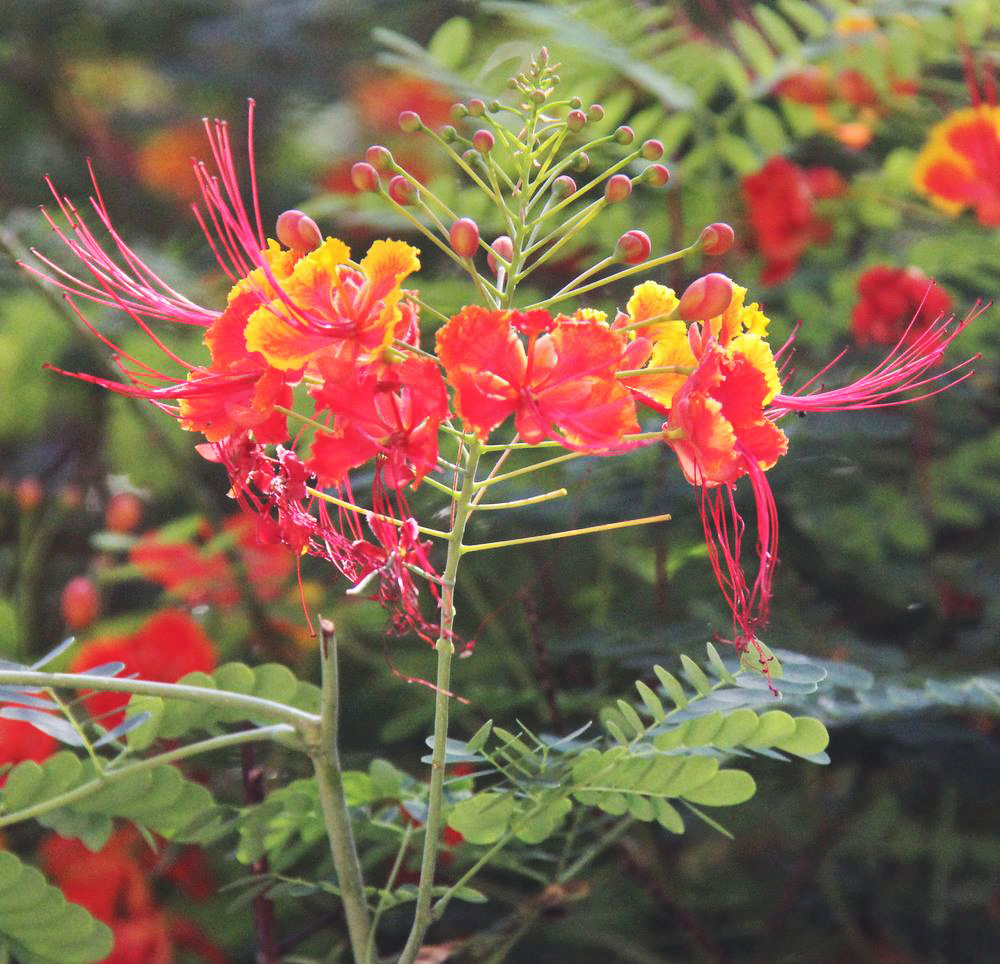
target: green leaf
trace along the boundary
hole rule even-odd
[[[683,819],[678,811],[673,806],[663,799],[658,798],[653,801],[656,820],[666,829],[674,833],[680,834],[684,832],[684,826]]]
[[[447,819],[448,825],[459,832],[469,843],[484,845],[494,843],[502,837],[509,828],[515,809],[515,801],[513,795],[505,793],[485,792],[473,796],[457,804],[448,812]]]
[[[491,733],[493,725],[492,719],[490,719],[479,728],[466,745],[466,752],[470,754],[475,754],[480,752],[485,745]]]
[[[755,640],[740,656],[740,664],[743,669],[754,672],[774,680],[780,679],[783,674],[783,669],[779,660],[765,643]]]
[[[631,704],[624,700],[618,700],[616,704],[626,724],[631,727],[634,732],[634,736],[640,736],[644,733],[646,728],[638,714]]]
[[[0,851],[0,945],[25,964],[86,964],[103,959],[111,953],[114,941],[110,928],[95,919],[83,908],[66,900],[61,891],[47,883],[39,871],[24,864],[10,851]]]
[[[777,115],[768,108],[756,103],[750,103],[745,106],[743,118],[745,130],[752,141],[766,158],[782,153],[788,147],[788,139],[783,125]]]
[[[684,675],[688,681],[702,697],[707,696],[712,690],[712,684],[700,666],[696,663],[686,654],[682,654],[680,658],[682,665]]]
[[[765,713],[759,719],[757,730],[749,739],[745,741],[745,745],[752,748],[768,748],[783,740],[792,736],[796,731],[796,722],[787,712],[775,710]]]
[[[717,139],[716,143],[719,154],[736,173],[742,175],[752,173],[759,169],[762,163],[761,157],[757,150],[745,140],[733,134],[723,134]]]
[[[734,41],[748,64],[752,67],[757,76],[758,80],[767,78],[775,72],[776,64],[775,59],[767,42],[761,34],[746,22],[742,20],[735,20],[730,23],[730,28]]]
[[[520,825],[515,834],[521,841],[530,844],[538,844],[548,838],[560,828],[572,807],[571,802],[565,798],[561,798],[550,804],[538,813]]]
[[[757,3],[753,9],[753,16],[763,33],[782,54],[789,55],[797,55],[802,47],[799,39],[795,32],[786,20],[769,7],[762,3]]]
[[[647,684],[640,680],[635,683],[638,692],[646,707],[652,716],[655,723],[661,723],[665,717],[666,712],[662,702],[652,689]]]
[[[687,705],[688,700],[683,687],[677,678],[672,674],[659,665],[654,665],[654,671],[662,687],[674,703],[677,709],[682,709]]]
[[[800,717],[795,719],[795,732],[789,737],[774,743],[775,748],[795,755],[807,757],[815,755],[825,750],[829,743],[829,734],[823,723],[817,719],[809,717]]]
[[[736,682],[735,678],[726,666],[719,654],[716,648],[711,642],[706,642],[706,651],[713,671],[722,683],[733,684]]]
[[[468,55],[472,39],[472,26],[465,17],[455,16],[444,22],[435,32],[428,45],[428,53],[443,66],[449,69],[456,69],[464,63]]]
[[[755,782],[748,772],[738,770],[727,769],[719,772],[709,780],[693,791],[684,794],[685,799],[691,803],[707,806],[730,806],[745,802],[754,795],[756,788]]]
[[[778,6],[788,19],[806,34],[811,37],[818,37],[825,36],[830,33],[831,23],[816,6],[804,0],[778,0]]]

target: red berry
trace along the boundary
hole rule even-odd
[[[85,628],[93,622],[97,615],[99,604],[97,589],[91,580],[83,576],[77,576],[69,581],[63,589],[60,600],[61,613],[68,627],[75,630],[80,630]]]
[[[305,253],[318,248],[322,243],[322,233],[314,220],[299,210],[292,209],[283,212],[278,216],[276,224],[276,233],[279,241],[287,247],[293,250]]]
[[[357,189],[362,192],[372,192],[378,189],[379,183],[379,176],[374,166],[366,162],[356,162],[351,169],[351,178],[352,182]]]
[[[449,235],[451,246],[454,252],[460,257],[468,259],[473,257],[478,249],[480,234],[478,226],[471,218],[460,218],[452,224]]]
[[[615,174],[608,180],[605,190],[605,197],[609,203],[621,202],[630,196],[632,189],[632,184],[631,180],[627,175],[621,174]]]
[[[119,492],[112,496],[105,509],[105,527],[112,532],[127,533],[133,531],[140,521],[143,510],[143,502],[137,495],[131,492]]]
[[[735,237],[734,230],[728,223],[718,222],[709,225],[703,229],[699,237],[704,253],[711,255],[722,255],[732,247]]]
[[[509,264],[513,255],[513,244],[510,236],[501,235],[491,243],[491,251],[488,255],[487,260],[489,266],[494,275],[497,275],[501,266],[494,254],[497,255]]]
[[[685,291],[680,300],[677,311],[680,318],[686,321],[699,321],[717,317],[728,307],[732,299],[733,283],[727,276],[719,273],[711,273],[693,281]]]
[[[640,230],[630,230],[619,238],[616,247],[616,254],[620,260],[629,265],[637,265],[647,260],[651,251],[651,241],[647,234]]]

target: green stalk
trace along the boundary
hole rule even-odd
[[[56,796],[15,812],[0,817],[0,828],[38,817],[88,797],[109,785],[126,779],[135,774],[214,750],[229,748],[250,742],[283,738],[294,733],[293,728],[286,724],[278,724],[214,737],[145,759],[120,769],[105,769],[101,776]]]
[[[57,688],[130,693],[209,704],[217,708],[245,712],[249,719],[266,719],[289,724],[305,737],[315,733],[320,724],[320,717],[271,700],[213,688],[130,679],[120,679],[82,674],[50,673],[26,670],[0,670],[0,685],[14,685],[43,688]]]
[[[399,964],[413,964],[420,950],[426,932],[432,921],[431,907],[432,891],[442,826],[442,811],[449,710],[450,667],[454,651],[452,636],[455,614],[454,595],[457,571],[462,555],[462,541],[468,520],[473,510],[472,501],[476,492],[474,481],[482,449],[477,439],[469,442],[462,488],[454,504],[455,511],[442,583],[440,631],[436,646],[438,656],[436,684],[434,731],[428,807],[420,875],[413,922],[407,942],[399,959]]]
[[[331,621],[320,619],[320,644],[322,669],[320,737],[318,743],[310,747],[323,815],[339,886],[353,955],[356,964],[363,964],[367,955],[371,925],[360,864],[344,790],[338,745],[339,713],[339,686],[335,629]]]

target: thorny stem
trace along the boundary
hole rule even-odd
[[[469,442],[465,462],[465,473],[461,491],[454,503],[454,517],[442,583],[440,631],[436,646],[438,657],[435,702],[434,737],[428,805],[420,875],[413,922],[408,939],[399,960],[399,964],[413,964],[419,952],[426,932],[432,921],[431,899],[442,825],[442,809],[449,708],[450,667],[454,651],[452,639],[455,614],[454,593],[457,573],[462,554],[462,541],[468,520],[473,510],[472,501],[476,491],[474,481],[481,453],[481,443],[474,439]]]
[[[344,790],[338,745],[339,709],[339,688],[335,626],[327,620],[320,619],[320,648],[322,671],[320,737],[318,743],[310,747],[322,810],[343,905],[354,961],[363,964],[368,949],[371,920],[365,896],[362,874]]]

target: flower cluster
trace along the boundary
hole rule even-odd
[[[462,506],[462,527],[511,450],[558,446],[575,455],[613,456],[642,446],[665,444],[675,452],[684,476],[696,489],[714,572],[733,612],[733,641],[744,650],[767,620],[778,547],[778,517],[766,473],[789,449],[780,421],[788,414],[896,405],[940,390],[963,375],[930,373],[963,325],[944,318],[910,328],[874,371],[842,389],[783,393],[780,365],[790,346],[773,352],[767,340],[769,320],[744,289],[716,272],[697,278],[681,296],[651,278],[639,282],[613,317],[587,303],[587,292],[695,253],[722,254],[734,240],[728,224],[711,225],[683,250],[653,256],[648,236],[636,228],[623,235],[614,251],[544,301],[516,307],[517,285],[607,207],[625,200],[635,187],[662,187],[668,170],[655,162],[630,175],[622,170],[663,156],[655,139],[634,146],[630,127],[586,141],[586,126],[604,114],[601,105],[555,99],[556,69],[542,56],[512,82],[517,107],[473,99],[452,111],[469,128],[432,130],[414,110],[399,115],[402,131],[431,137],[498,208],[510,231],[487,245],[473,220],[455,215],[382,146],[373,146],[351,172],[355,185],[379,195],[473,280],[480,297],[449,317],[423,304],[412,284],[422,256],[408,241],[378,239],[360,259],[301,212],[287,211],[277,219],[276,238],[265,237],[250,150],[250,207],[243,200],[227,125],[205,123],[215,169],[195,167],[203,198],[200,221],[232,287],[221,309],[203,307],[181,295],[150,269],[115,231],[98,190],[93,205],[113,244],[104,248],[68,199],[55,195],[70,228],[49,221],[90,275],[79,279],[43,257],[43,271],[72,295],[119,308],[152,337],[175,367],[172,373],[157,371],[113,345],[123,382],[79,376],[149,401],[207,440],[198,450],[227,469],[235,498],[256,519],[256,538],[327,559],[360,591],[369,591],[391,612],[396,630],[414,630],[431,642],[437,633],[419,599],[421,579],[435,604],[453,590],[454,570],[437,571],[432,540],[451,536],[416,520],[407,495],[424,483]],[[829,229],[813,211],[813,198],[834,195],[843,185],[829,169],[803,170],[779,158],[743,185],[771,283],[791,273],[804,245]],[[202,328],[208,360],[189,364],[161,341],[154,326],[165,320]],[[734,486],[747,475],[756,507],[757,572],[747,576]],[[627,149],[624,157],[580,189],[569,173],[589,166],[590,152],[614,143]],[[432,349],[421,343],[421,314],[440,318]],[[371,498],[356,499],[352,472],[366,466]],[[486,479],[474,478],[479,455],[501,453]],[[520,129],[497,121],[503,111],[515,113]],[[567,314],[549,309],[568,300],[576,304]]]

